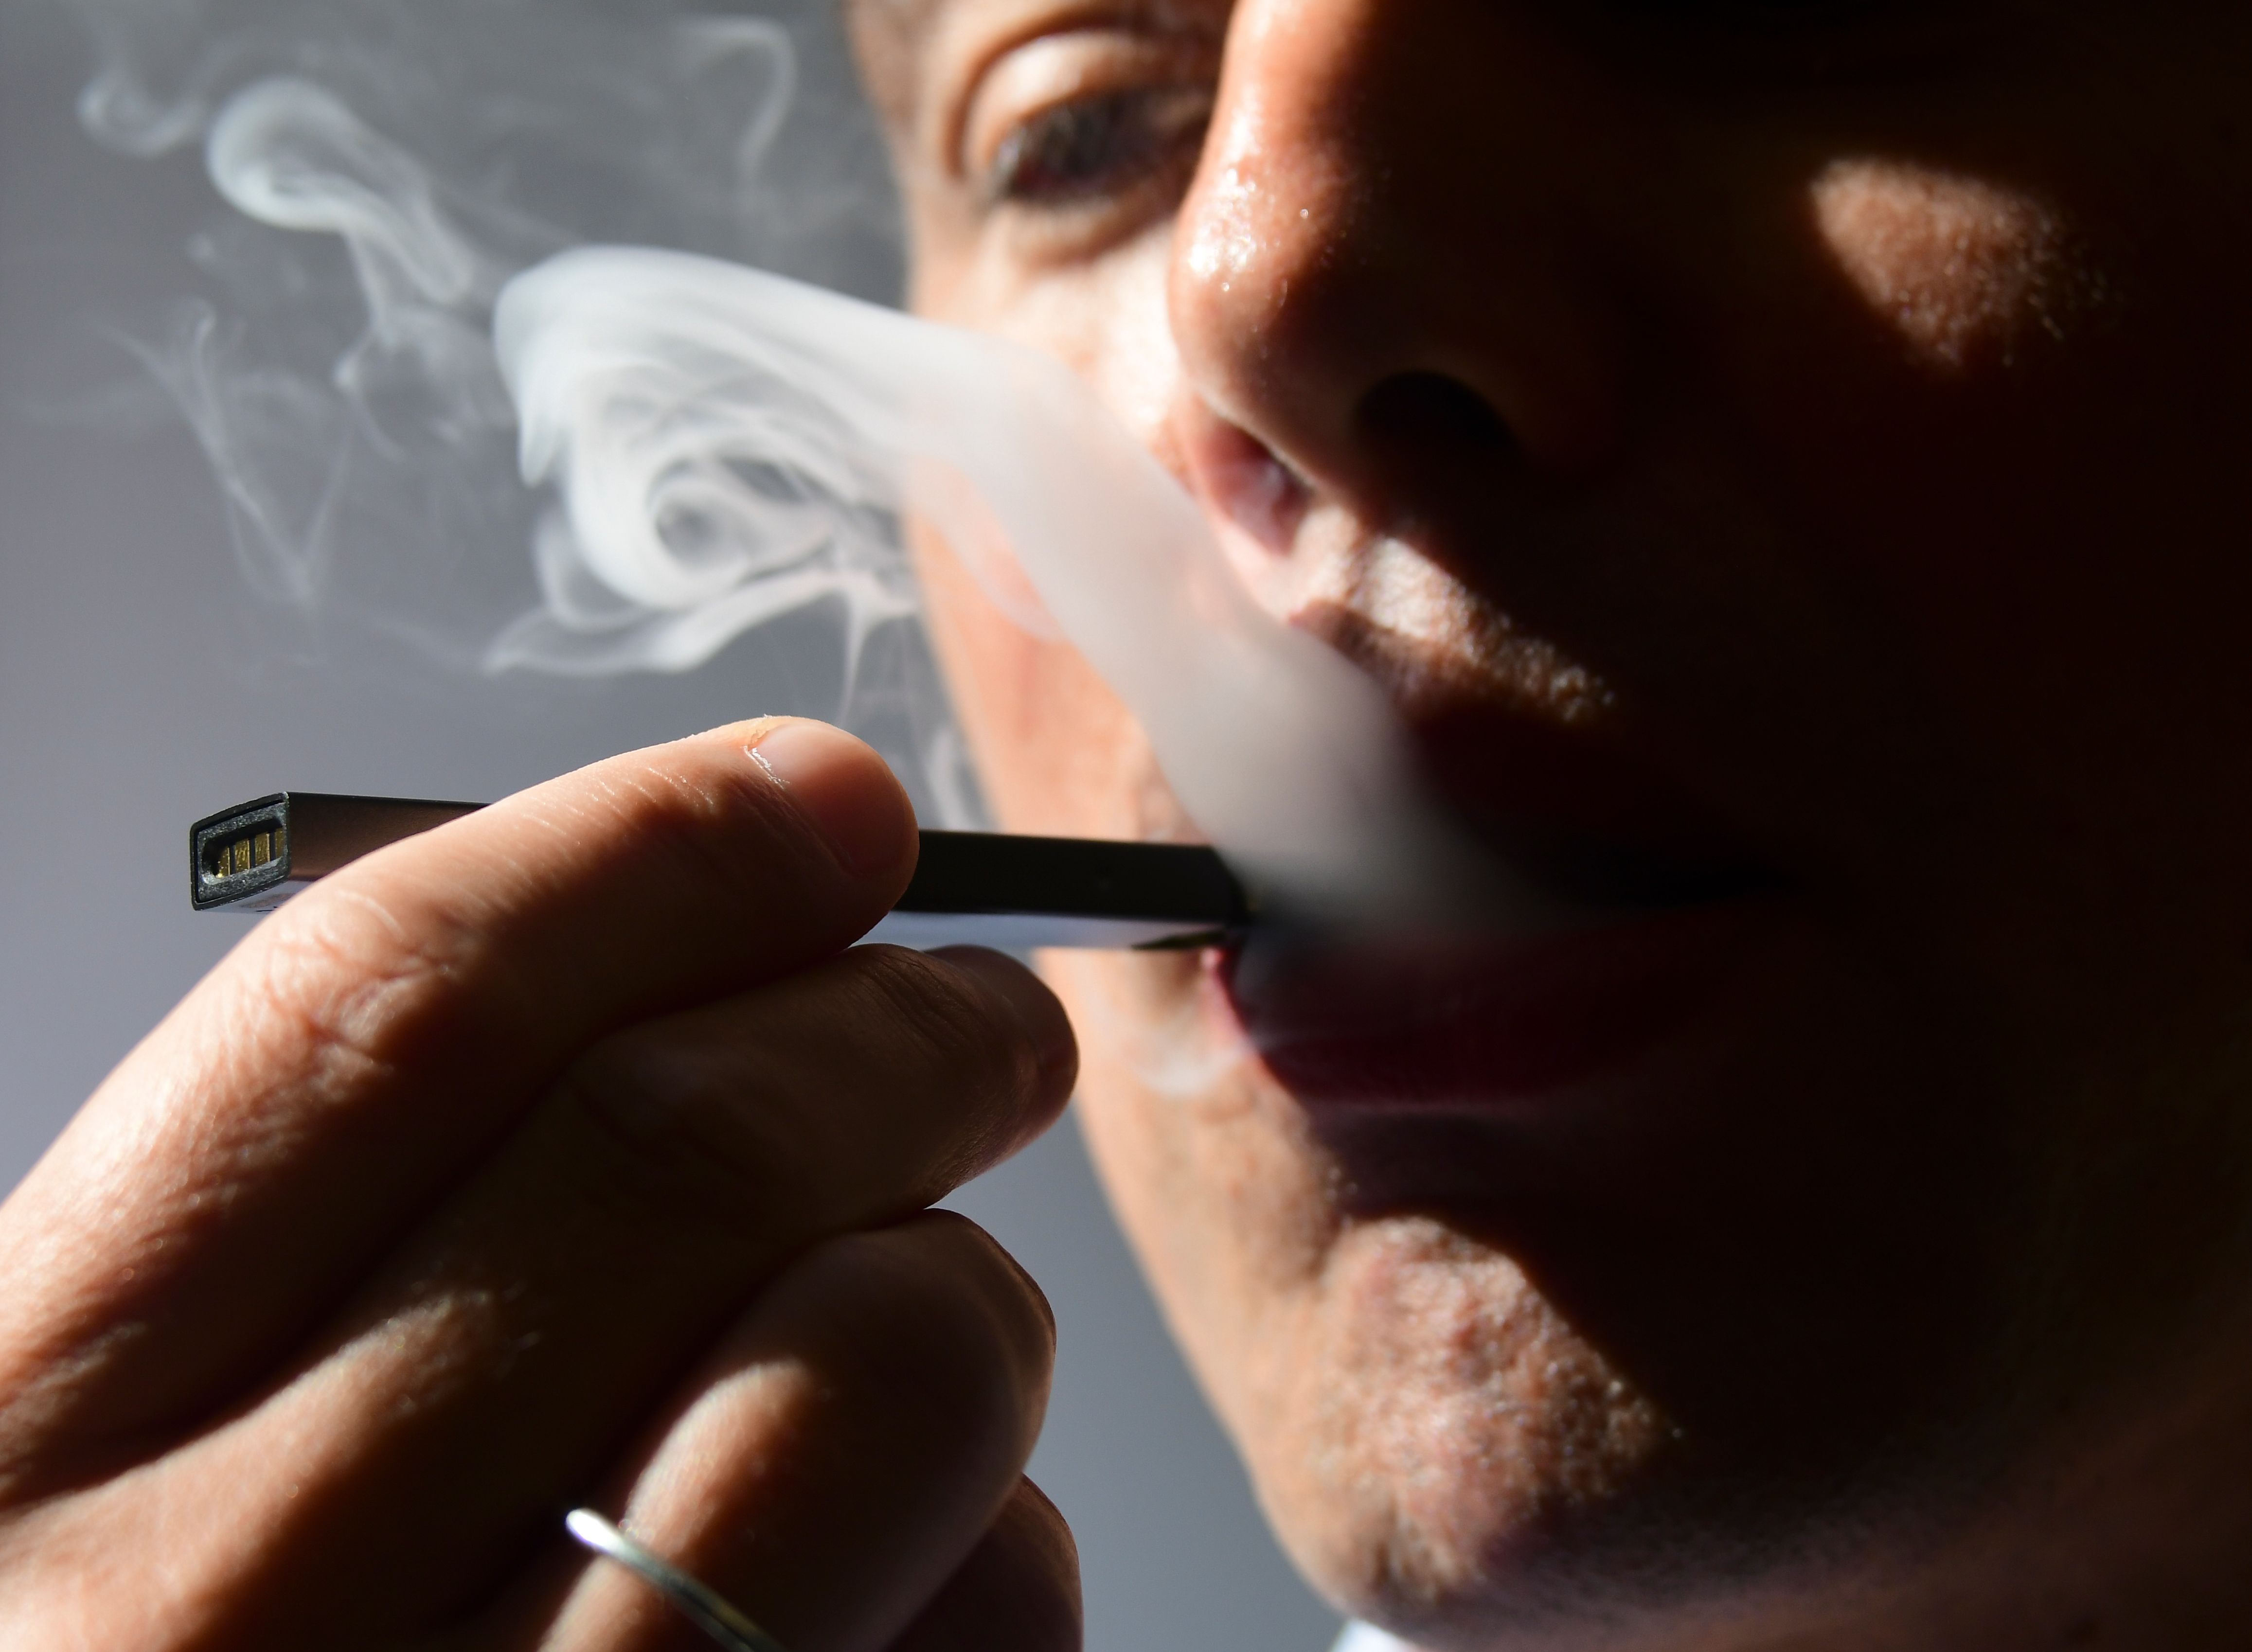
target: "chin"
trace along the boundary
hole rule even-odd
[[[1770,1226],[1742,1179],[1748,1166],[1818,1163],[1811,1153],[1750,1150],[1762,1136],[1705,1138],[1715,1119],[1777,1116],[1773,1073],[1740,1061],[1740,1040],[1699,1040],[1679,1057],[1651,1057],[1560,1107],[1545,1094],[1398,1108],[1354,1086],[1325,1093],[1287,1082],[1241,1042],[1240,997],[1220,965],[1121,961],[1067,966],[1060,980],[1083,1036],[1085,1121],[1105,1179],[1176,1329],[1245,1458],[1271,1524],[1306,1578],[1340,1609],[1437,1652],[1531,1644],[1547,1649],[1702,1646],[1686,1627],[1768,1593],[1789,1600],[1843,1534],[1922,1532],[1943,1508],[1934,1475],[1975,1494],[1937,1440],[1911,1438],[1896,1407],[1943,1362],[1873,1325],[1894,1322],[1878,1289],[1838,1289],[1856,1253],[1802,1225]],[[1191,1086],[1157,1086],[1118,1035],[1129,1027],[1149,1045],[1194,1044]],[[1695,1138],[1644,1137],[1651,1121],[1704,1120]],[[1820,1121],[1843,1107],[1810,1107],[1794,1082],[1790,1115]],[[1804,1288],[1808,1269],[1833,1288],[1818,1301]],[[1234,1034],[1240,1057],[1232,1066],[1213,1057]],[[1840,1023],[1823,1017],[1824,1047],[1838,1044]],[[1897,1179],[1874,1189],[1897,1210]],[[1828,1202],[1859,1207],[1838,1183]]]
[[[1319,1294],[1293,1315],[1295,1336],[1259,1364],[1266,1380],[1247,1393],[1234,1372],[1230,1420],[1271,1524],[1303,1576],[1338,1609],[1431,1652],[1487,1652],[1537,1645],[1544,1652],[1734,1652],[1810,1633],[1820,1645],[1837,1599],[1895,1576],[1898,1565],[1940,1543],[1961,1515],[1964,1475],[1937,1475],[1934,1459],[1897,1460],[1890,1471],[1808,1480],[1746,1467],[1704,1447],[1571,1326],[1509,1257],[1437,1220],[1400,1216],[1347,1225],[1331,1248]]]
[[[1509,1257],[1429,1218],[1395,1217],[1351,1223],[1332,1245],[1319,1293],[1297,1316],[1297,1338],[1268,1391],[1238,1411],[1239,1433],[1269,1517],[1307,1577],[1343,1610],[1431,1648],[1486,1645],[1499,1625],[1567,1612],[1572,1581],[1679,1450],[1679,1435],[1658,1407],[1577,1336]]]

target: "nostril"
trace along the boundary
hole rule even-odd
[[[1392,456],[1420,466],[1491,459],[1512,454],[1517,444],[1508,426],[1491,403],[1460,380],[1435,371],[1399,372],[1378,384],[1363,397],[1356,415],[1364,438]]]
[[[1198,404],[1181,421],[1183,444],[1197,492],[1253,541],[1277,555],[1287,552],[1311,496],[1308,485],[1260,440]]]

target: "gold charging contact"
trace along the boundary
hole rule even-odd
[[[216,881],[240,875],[272,864],[284,854],[285,833],[277,828],[220,839],[207,845],[202,871],[206,881]]]

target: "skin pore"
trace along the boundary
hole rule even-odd
[[[1338,1602],[1431,1647],[2224,1647],[2252,1626],[2252,1362],[2247,1359],[2252,885],[2242,467],[2252,175],[2237,129],[2252,24],[2229,8],[2179,4],[1561,5],[1443,0],[859,0],[851,17],[909,205],[919,310],[1040,344],[1074,364],[1199,496],[1253,588],[1386,683],[1439,785],[1495,850],[1672,960],[1642,997],[1602,983],[1644,968],[1605,954],[1584,997],[1599,1028],[1655,1003],[1647,1045],[1489,1095],[1345,1093],[1336,1063],[1262,1041],[1259,1000],[1208,960],[1055,957],[1047,968],[1081,1033],[1088,1137],[1158,1292],[1295,1558]],[[1016,629],[925,539],[933,626],[998,815],[1012,830],[1192,836],[1132,722],[1069,649]]]

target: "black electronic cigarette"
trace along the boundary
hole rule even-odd
[[[1221,945],[1247,927],[1252,914],[1246,892],[1216,852],[1206,847],[926,829],[914,878],[897,905],[866,938],[921,948],[963,941],[1016,949],[1040,947],[1181,949]],[[478,804],[284,791],[219,811],[196,823],[191,830],[191,894],[196,910],[268,913],[311,882],[366,853],[476,810]]]

